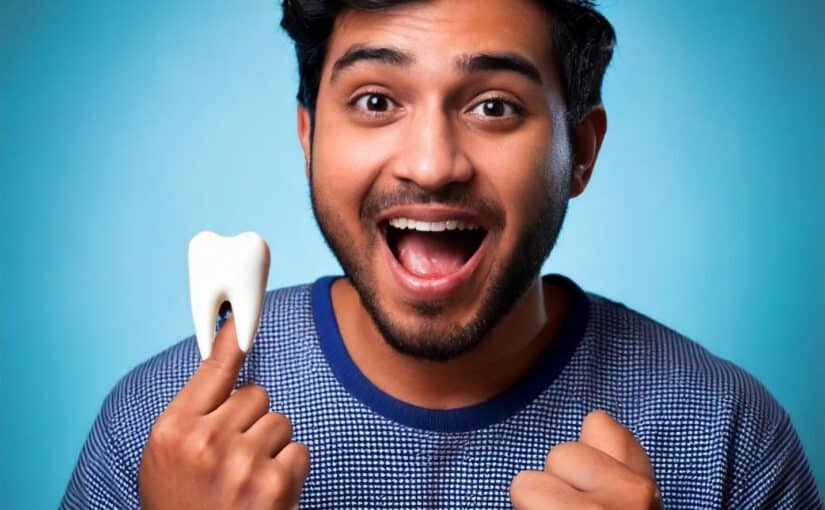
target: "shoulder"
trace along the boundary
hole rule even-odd
[[[587,293],[590,306],[587,331],[581,345],[588,368],[585,377],[588,394],[601,396],[589,398],[591,404],[612,410],[638,437],[666,478],[673,477],[673,465],[683,472],[714,479],[714,484],[725,488],[727,502],[734,507],[763,507],[792,508],[784,502],[815,501],[817,496],[808,464],[788,414],[762,383],[745,370],[726,360],[719,358],[691,339],[628,307],[595,294]],[[693,462],[702,466],[701,473],[695,472]]]
[[[587,331],[583,345],[589,352],[601,375],[615,381],[621,379],[628,389],[635,387],[644,392],[661,391],[658,397],[677,396],[681,398],[712,398],[720,405],[731,399],[746,403],[750,407],[757,407],[773,422],[781,418],[782,410],[762,384],[742,368],[713,354],[695,341],[645,315],[622,304],[592,293],[587,293],[590,306]]]
[[[591,400],[591,404],[610,410],[635,433],[668,479],[677,476],[663,466],[678,466],[684,473],[693,473],[694,466],[702,466],[700,476],[715,480],[714,484],[725,488],[727,501],[734,507],[772,507],[791,508],[784,501],[805,501],[817,497],[808,463],[788,414],[762,383],[742,368],[713,354],[691,339],[636,311],[601,296],[589,293],[590,311],[587,332],[582,345],[591,364],[587,373],[588,385],[601,396]]]
[[[630,422],[644,422],[660,431],[667,427],[669,435],[689,435],[692,441],[722,441],[763,450],[776,434],[788,427],[789,419],[787,413],[761,382],[739,366],[716,356],[693,340],[654,320],[621,304],[594,294],[588,294],[590,308],[587,330],[581,346],[588,366],[586,372],[587,386],[599,404],[615,409]]]

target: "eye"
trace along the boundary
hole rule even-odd
[[[373,92],[369,92],[356,97],[350,104],[357,108],[370,113],[381,113],[389,111],[395,104],[390,98],[383,94]]]
[[[522,112],[521,108],[515,104],[502,98],[488,98],[476,105],[470,112],[476,115],[486,117],[508,117],[521,114]]]

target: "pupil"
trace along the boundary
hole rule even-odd
[[[385,108],[385,104],[384,100],[381,96],[375,95],[371,95],[368,100],[368,105],[370,109],[375,110],[383,111]]]
[[[503,106],[500,101],[493,100],[489,100],[484,103],[484,110],[485,114],[493,116],[499,116],[503,115]]]

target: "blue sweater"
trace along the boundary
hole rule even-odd
[[[524,469],[542,469],[547,451],[556,444],[577,439],[582,418],[593,409],[607,410],[637,437],[652,460],[666,508],[822,508],[822,501],[795,431],[785,411],[757,381],[737,367],[712,355],[699,345],[644,316],[598,295],[586,293],[566,277],[551,275],[544,279],[565,288],[570,306],[558,336],[527,374],[511,388],[485,403],[453,410],[432,410],[409,405],[379,390],[362,374],[347,353],[334,316],[329,291],[333,278],[322,278],[313,284],[271,291],[267,295],[257,339],[241,370],[237,386],[254,382],[268,389],[272,410],[287,415],[293,423],[294,439],[308,445],[312,465],[301,498],[301,508],[511,508],[508,490],[511,479]],[[142,450],[154,421],[193,374],[200,361],[194,337],[190,337],[135,368],[118,383],[106,400],[84,446],[60,508],[139,508],[137,476]]]

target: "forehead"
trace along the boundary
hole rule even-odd
[[[481,52],[518,54],[531,62],[540,70],[544,83],[553,82],[552,38],[549,19],[534,0],[436,0],[432,1],[417,1],[378,11],[346,10],[337,17],[331,35],[325,61],[327,67],[350,48],[356,45],[385,46],[399,49],[413,57],[412,65],[451,63],[454,57]]]

